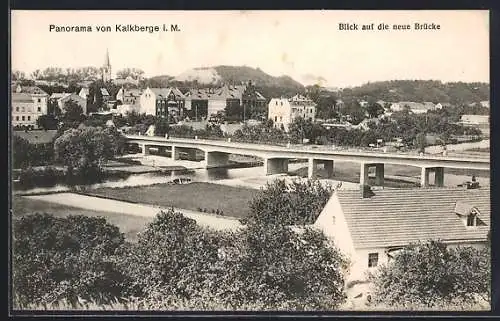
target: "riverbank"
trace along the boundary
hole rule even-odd
[[[184,209],[193,211],[209,213],[222,212],[222,216],[237,218],[245,217],[249,211],[248,203],[258,192],[254,189],[228,186],[219,184],[214,184],[202,182],[194,182],[189,184],[177,185],[160,184],[154,185],[117,188],[100,188],[84,192],[85,195],[103,197],[110,199],[143,204],[147,204],[167,208],[171,207]]]

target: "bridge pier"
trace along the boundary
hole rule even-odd
[[[283,173],[287,173],[288,171],[288,159],[286,158],[267,158],[265,159],[264,160],[264,170],[266,174],[267,175],[271,175]]]
[[[332,178],[334,175],[334,161],[332,160],[321,160],[312,158],[308,158],[308,177],[309,179],[314,178],[318,175],[317,174],[319,167],[318,165],[323,164],[323,166],[327,173],[327,178]]]
[[[429,186],[429,176],[430,172],[434,172],[434,185],[437,187],[443,187],[444,185],[444,167],[422,167],[421,172],[421,187],[425,188]]]
[[[229,155],[228,153],[218,152],[210,152],[206,151],[205,154],[205,158],[206,168],[212,168],[227,167],[229,164]]]
[[[143,145],[140,145],[142,150],[142,154],[145,156],[150,154],[149,150],[149,146],[145,144],[141,144]]]
[[[373,167],[375,167],[375,186],[384,186],[384,164],[382,163],[363,163],[361,164],[360,173],[360,185],[369,185],[369,169]]]
[[[172,144],[171,151],[171,159],[173,160],[177,160],[181,157],[179,157],[179,153],[178,149],[174,146]]]

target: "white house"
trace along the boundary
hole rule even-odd
[[[295,118],[300,117],[305,118],[303,119],[314,121],[316,114],[316,104],[311,100],[299,94],[289,99],[283,98],[272,98],[268,105],[268,118],[273,120],[275,127],[279,127],[283,126],[286,131],[288,131],[290,123],[292,123]]]
[[[348,277],[349,281],[366,279],[366,272],[374,271],[377,267],[388,262],[403,247],[418,241],[440,240],[452,246],[461,245],[484,247],[490,230],[490,187],[482,187],[477,189],[445,188],[399,189],[384,189],[371,191],[371,195],[357,190],[336,190],[313,225],[332,238],[337,247],[350,258],[352,264]]]
[[[37,86],[22,86],[18,85],[13,88],[11,103],[12,105],[12,126],[20,125],[36,127],[36,123],[39,116],[47,114],[48,99],[49,95]]]
[[[401,101],[403,102],[392,103],[390,107],[390,109],[394,112],[401,111],[405,109],[405,108],[409,108],[410,111],[415,114],[420,114],[425,113],[430,110],[435,110],[436,106],[431,102],[427,102],[421,103],[406,101]]]

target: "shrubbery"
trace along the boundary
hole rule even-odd
[[[488,248],[481,250],[470,247],[462,247],[450,248],[445,244],[438,241],[432,241],[427,243],[418,243],[410,245],[397,254],[392,262],[379,268],[371,278],[375,286],[375,302],[389,305],[404,306],[412,305],[432,307],[438,304],[457,304],[456,302],[474,303],[480,298],[488,303],[491,295],[490,281],[491,277],[490,252]]]
[[[254,197],[250,203],[251,214],[247,217],[242,219],[242,223],[255,222],[265,224],[300,225],[309,224],[313,224],[330,198],[333,192],[332,186],[328,185],[323,185],[319,180],[311,180],[303,181],[295,180],[289,184],[284,180],[277,180],[268,184]]]
[[[13,251],[12,256],[15,305],[21,307],[27,304],[37,304],[46,305],[56,301],[67,300],[72,306],[77,306],[79,299],[92,301],[99,304],[108,303],[115,299],[120,297],[126,287],[125,275],[117,267],[116,262],[120,249],[124,243],[124,237],[117,227],[107,223],[105,219],[80,216],[71,216],[64,218],[59,218],[46,214],[33,214],[13,221]]]
[[[117,228],[99,218],[77,217],[58,218],[45,214],[37,214],[18,219],[14,225],[14,289],[16,306],[49,305],[55,301],[66,300],[75,307],[82,300],[91,300],[94,305],[108,304],[116,300],[143,309],[197,309],[206,310],[221,309],[302,310],[335,309],[345,301],[343,273],[347,265],[346,260],[327,238],[320,232],[308,229],[297,232],[286,226],[251,225],[238,232],[221,232],[200,227],[194,221],[171,209],[160,213],[139,236],[138,242],[133,244],[125,243]]]

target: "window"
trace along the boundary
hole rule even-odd
[[[39,99],[38,97],[37,102],[40,103],[41,101],[40,97]]]
[[[38,109],[38,112],[41,112],[41,107],[36,108]]]
[[[280,123],[282,120],[282,116],[280,116]]]
[[[467,226],[475,226],[476,224],[476,214],[474,213],[472,213],[467,216]]]
[[[276,105],[278,105],[278,101],[276,101]]]
[[[25,121],[25,116],[22,116],[22,121]]]
[[[369,253],[368,260],[368,268],[375,267],[378,265],[378,253]]]
[[[277,122],[277,116],[275,116],[275,122]]]
[[[16,112],[19,112],[19,107],[16,107]]]
[[[281,102],[281,106],[283,106],[283,102]]]
[[[31,119],[31,117],[29,116],[27,116],[27,120],[30,121]]]
[[[19,121],[19,116],[16,116],[16,121]]]

